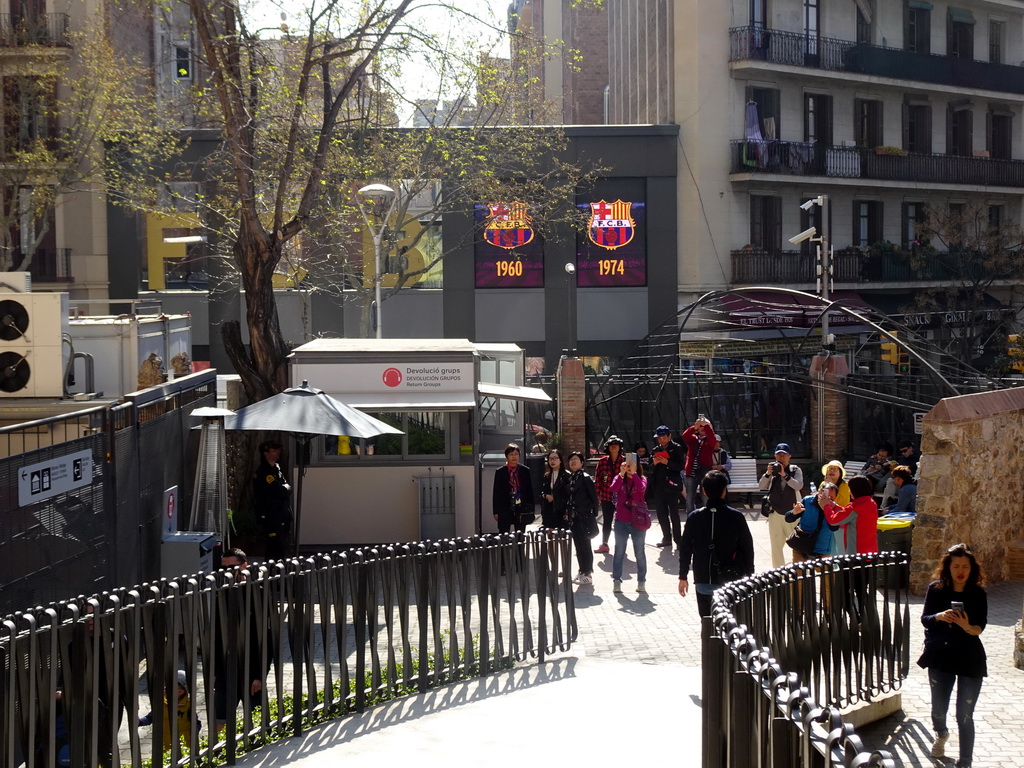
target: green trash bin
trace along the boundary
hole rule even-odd
[[[878,519],[878,551],[897,551],[910,555],[913,523],[910,519],[888,519],[883,517]],[[891,569],[878,571],[878,586],[884,588],[893,588],[904,587],[908,585],[907,574]]]

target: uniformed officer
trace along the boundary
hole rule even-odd
[[[271,440],[260,444],[261,461],[253,477],[254,508],[264,541],[265,554],[268,559],[279,559],[289,555],[288,545],[292,524],[291,499],[291,487],[279,462],[282,450],[281,443]]]

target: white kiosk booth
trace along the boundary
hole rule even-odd
[[[290,382],[294,387],[303,381],[402,430],[404,434],[361,440],[323,436],[312,440],[304,488],[300,547],[326,550],[358,544],[402,542],[470,535],[496,530],[490,512],[491,475],[481,475],[481,456],[511,441],[523,442],[522,400],[551,401],[542,390],[523,387],[523,352],[515,345],[476,345],[466,340],[395,339],[318,339],[296,348],[290,356]]]

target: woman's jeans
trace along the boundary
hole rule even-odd
[[[614,524],[615,544],[612,574],[613,580],[621,580],[626,550],[627,538],[632,541],[634,556],[637,563],[637,576],[638,582],[646,582],[647,566],[645,547],[646,531],[635,528],[632,524],[622,521],[616,520]]]
[[[959,736],[959,760],[958,765],[966,767],[971,765],[975,736],[973,714],[982,685],[983,678],[957,675],[929,668],[928,674],[931,691],[931,715],[933,728],[937,735],[947,734],[948,730],[946,725],[947,713],[952,692],[955,682],[957,687],[956,710],[956,718]]]

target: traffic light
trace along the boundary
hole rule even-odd
[[[910,355],[905,351],[901,350],[898,352],[897,373],[900,374],[906,375],[911,373]]]
[[[897,366],[899,362],[899,351],[898,344],[894,341],[884,341],[881,345],[881,360]],[[893,340],[896,338],[896,333],[892,333]]]
[[[1022,340],[1020,334],[1012,334],[1007,336],[1008,348],[1007,353],[1011,360],[1010,369],[1024,373],[1024,349],[1021,345]]]

